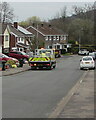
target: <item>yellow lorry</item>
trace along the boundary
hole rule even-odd
[[[35,51],[35,55],[29,58],[29,64],[32,70],[33,69],[39,69],[44,68],[52,70],[52,69],[56,67],[56,61],[54,53],[54,50],[52,49],[36,49]]]

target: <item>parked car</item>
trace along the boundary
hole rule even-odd
[[[30,57],[31,57],[35,54],[32,52],[27,52],[26,54]]]
[[[91,69],[89,68],[95,69],[95,62],[92,56],[84,56],[80,61],[80,68],[81,70],[87,68],[88,68]]]
[[[88,56],[92,56],[95,61],[96,59],[96,52],[92,52],[88,54],[90,55]]]
[[[88,55],[89,53],[90,52],[86,49],[81,49],[80,51],[79,49],[78,55]]]
[[[23,59],[24,64],[27,60],[28,62],[29,56],[30,55],[28,55],[24,52],[15,51],[11,51],[8,55],[11,57],[18,59],[18,60]]]
[[[11,60],[15,61],[16,65],[19,66],[19,61],[15,58],[10,57],[4,54],[0,53],[0,57],[2,60],[8,62],[6,61]]]

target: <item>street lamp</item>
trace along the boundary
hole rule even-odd
[[[37,50],[38,48],[38,22],[37,24],[37,31],[36,38]]]
[[[80,46],[81,40],[81,36],[79,34],[79,52],[80,50]]]
[[[81,48],[81,31],[85,31],[84,30],[82,27],[79,32],[79,52]]]

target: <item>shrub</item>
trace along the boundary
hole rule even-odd
[[[15,65],[15,61],[13,60],[8,60],[6,63],[7,66],[8,64],[11,68],[13,64],[14,65]]]

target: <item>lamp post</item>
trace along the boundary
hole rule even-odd
[[[81,45],[80,47],[81,40],[81,36],[79,34],[79,52],[80,50]]]
[[[81,31],[85,31],[84,30],[82,27],[79,32],[79,52],[81,48]]]
[[[37,24],[37,31],[36,38],[37,50],[38,48],[38,22]]]

